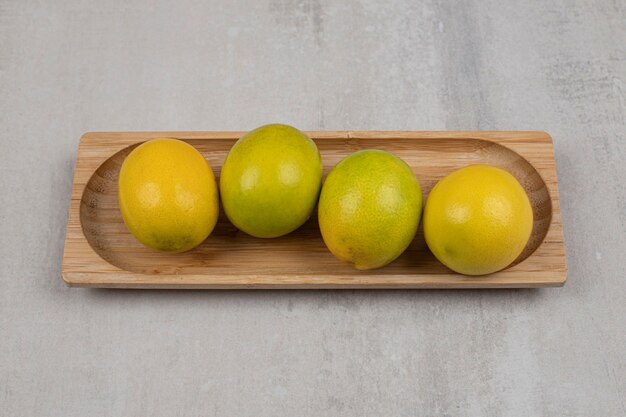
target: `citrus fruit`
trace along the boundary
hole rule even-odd
[[[393,261],[406,249],[416,234],[422,209],[422,195],[419,183],[409,166],[399,158],[387,152],[379,150],[363,150],[352,154],[341,161],[329,174],[322,188],[318,210],[319,224],[322,236],[327,247],[338,259],[352,263],[358,269],[371,269],[381,267]]]
[[[467,275],[482,275],[492,273],[507,267],[519,256],[529,239],[533,225],[533,213],[528,197],[520,183],[508,172],[492,166],[482,165],[472,165],[453,172],[437,183],[427,198],[424,211],[424,234],[428,246],[437,259],[452,270]]]
[[[320,154],[314,142],[305,134],[294,127],[278,124],[272,124],[259,127],[240,138],[231,149],[223,165],[220,176],[220,190],[224,210],[229,220],[240,230],[255,237],[266,238],[278,237],[291,232],[299,227],[310,217],[318,198],[322,179],[322,163]]]
[[[120,171],[118,187],[119,204],[124,221],[131,233],[144,245],[161,251],[178,252],[189,250],[203,242],[214,228],[219,214],[218,190],[214,175],[207,161],[194,147],[185,142],[174,139],[162,138],[148,141],[138,146],[125,158]]]

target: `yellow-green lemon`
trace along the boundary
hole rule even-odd
[[[508,266],[520,255],[530,237],[533,225],[533,217],[532,208],[524,189],[510,173],[496,167],[484,165],[472,165],[453,172],[438,182],[429,195],[424,208],[424,232],[426,241],[433,254],[447,267],[457,272],[467,275],[482,275],[495,272]]]
[[[338,259],[352,263],[358,269],[370,269],[382,267],[393,261],[406,249],[416,234],[422,209],[422,197],[420,185],[410,167],[398,157],[380,150],[364,150],[352,154],[340,162],[329,174],[322,188],[318,210],[319,224],[322,236],[327,247]]]
[[[189,250],[202,243],[213,230],[219,214],[219,202],[217,184],[210,166],[201,154],[192,146],[185,142],[174,139],[162,138],[148,141],[135,148],[125,159],[120,170],[118,194],[121,212],[125,223],[133,235],[144,245],[161,251],[178,252]]]
[[[229,220],[240,230],[255,237],[270,238],[281,236],[291,232],[301,226],[310,216],[315,207],[320,190],[322,178],[322,163],[320,154],[314,142],[304,133],[293,127],[280,124],[272,124],[259,127],[240,138],[231,149],[222,168],[220,176],[220,191],[224,210]]]

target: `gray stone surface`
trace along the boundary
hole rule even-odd
[[[622,1],[521,2],[517,1],[283,1],[70,1],[0,0],[0,416],[416,416],[624,416],[626,412],[626,189],[626,4]],[[78,140],[82,132],[102,130],[245,130],[275,120],[306,129],[540,129],[552,133],[555,142],[570,279],[563,289],[478,291],[129,291],[69,289],[62,284],[60,269],[71,182]]]

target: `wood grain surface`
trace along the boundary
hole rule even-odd
[[[420,182],[425,198],[437,181],[453,170],[472,164],[483,163],[498,166],[512,173],[526,189],[533,207],[534,225],[531,238],[523,253],[509,268],[487,276],[471,277],[454,273],[437,261],[426,246],[421,229],[409,248],[393,263],[377,270],[359,271],[333,257],[322,241],[315,216],[295,232],[277,239],[257,239],[238,231],[221,212],[216,228],[206,241],[194,250],[180,254],[169,254],[148,249],[135,240],[123,223],[117,200],[117,180],[121,163],[134,146],[150,138],[169,137],[182,139],[196,147],[210,163],[217,178],[230,147],[244,132],[131,132],[87,133],[81,138],[75,172],[62,268],[63,279],[68,286],[131,288],[492,288],[563,286],[567,274],[552,140],[548,134],[540,132],[453,132],[339,131],[335,132],[307,132],[316,142],[322,155],[325,175],[340,160],[354,151],[371,148],[387,150],[402,158],[410,165]]]

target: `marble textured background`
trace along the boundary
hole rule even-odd
[[[0,0],[0,414],[8,416],[410,416],[622,416],[626,414],[626,186],[626,4],[622,1],[341,1],[302,0],[238,1],[73,1]],[[303,129],[482,130],[546,130],[554,137],[566,238],[569,281],[563,289],[476,291],[259,291],[191,292],[66,289],[61,280],[60,268],[73,168],[79,136],[87,130],[245,130],[273,121],[289,123]]]

